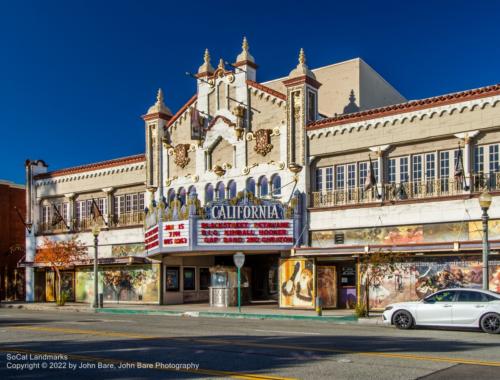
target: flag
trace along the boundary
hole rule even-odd
[[[194,107],[193,107],[190,114],[191,120],[191,139],[194,140],[201,140],[202,137],[203,121],[198,110]]]
[[[52,225],[53,227],[60,223],[60,222],[64,222],[65,226],[68,227],[63,217],[59,211],[55,204],[52,204],[54,211],[54,216],[52,220]]]
[[[369,159],[369,168],[367,176],[365,180],[364,189],[366,191],[372,188],[376,185],[376,180],[372,161],[370,156]]]
[[[464,176],[464,172],[462,156],[462,151],[459,147],[455,162],[455,171],[454,175],[457,180],[461,180],[462,181]]]
[[[99,208],[97,203],[96,203],[95,199],[92,198],[92,202],[90,212],[91,215],[93,220],[94,220],[95,222],[98,217],[102,217],[102,214]]]
[[[456,180],[460,182],[463,186],[464,190],[469,190],[469,187],[466,182],[464,167],[463,160],[463,156],[461,148],[459,144],[458,152],[455,163],[455,171],[454,175]]]

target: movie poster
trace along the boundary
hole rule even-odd
[[[103,292],[104,302],[139,302],[158,303],[159,299],[159,286],[160,274],[158,265],[136,265],[124,267],[103,267],[99,272],[99,292]],[[76,300],[82,302],[89,302],[94,298],[93,285],[93,271],[90,269],[83,271],[78,271],[76,275]]]
[[[280,307],[291,308],[291,307],[306,308],[315,308],[315,303],[314,296],[315,292],[314,283],[314,259],[293,258],[291,259],[284,259],[280,260]]]
[[[441,289],[450,288],[482,288],[482,261],[468,260],[445,259],[433,261],[404,263],[399,266],[396,271],[386,276],[380,281],[372,285],[369,290],[370,309],[381,309],[391,303],[420,300]],[[492,291],[500,292],[500,262],[490,262],[490,273],[489,286]],[[365,282],[365,276],[362,277],[362,286]],[[363,293],[364,286],[361,287]]]
[[[317,281],[318,295],[321,300],[321,304],[323,308],[337,308],[337,281],[336,266],[317,266]]]
[[[45,285],[46,292],[45,296],[46,302],[52,302],[56,301],[55,292],[55,272],[53,271],[48,271],[47,270],[45,279],[46,281],[46,287]]]

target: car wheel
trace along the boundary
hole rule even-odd
[[[399,329],[409,329],[413,327],[414,323],[413,317],[412,316],[409,312],[404,310],[400,310],[395,313],[393,317],[393,324]]]
[[[500,315],[495,313],[487,313],[482,317],[480,323],[481,330],[487,333],[494,334],[500,333]]]

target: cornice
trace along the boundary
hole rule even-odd
[[[311,138],[318,135],[318,134],[337,131],[343,133],[346,129],[350,131],[354,129],[360,130],[364,127],[369,128],[370,126],[385,125],[388,123],[394,123],[398,120],[404,121],[406,119],[412,121],[418,118],[422,119],[427,116],[432,117],[436,114],[442,116],[447,113],[462,112],[468,109],[472,111],[477,107],[484,107],[488,104],[495,106],[500,99],[500,84],[490,86],[462,92],[414,101],[383,107],[373,109],[352,114],[342,115],[313,122],[307,126],[308,134]]]
[[[442,117],[446,115],[452,115],[456,113],[462,113],[468,111],[472,112],[479,108],[483,109],[488,105],[495,107],[500,100],[500,95],[492,97],[477,99],[459,103],[455,103],[411,112],[397,113],[392,114],[382,117],[374,118],[346,123],[340,123],[331,126],[312,129],[308,129],[307,134],[311,140],[322,137],[326,137],[330,135],[342,134],[346,132],[359,132],[374,128],[381,126],[395,125],[397,123],[412,122],[416,120],[423,120],[426,118]]]

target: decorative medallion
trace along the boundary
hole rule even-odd
[[[272,130],[266,129],[259,129],[261,130],[257,130],[254,134],[255,136],[256,144],[254,148],[254,151],[263,156],[265,156],[273,149],[273,145],[270,143]]]
[[[188,152],[190,148],[190,144],[178,144],[174,149],[174,161],[176,165],[182,168],[186,167],[190,160],[188,156]]]

